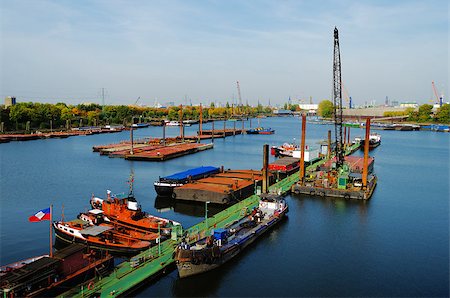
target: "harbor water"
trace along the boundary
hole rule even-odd
[[[366,202],[316,198],[305,196],[290,195],[286,198],[290,208],[287,219],[259,239],[234,259],[216,270],[186,279],[179,279],[176,270],[142,286],[134,295],[141,297],[202,296],[236,297],[339,296],[447,296],[449,292],[449,161],[450,134],[426,131],[378,131],[382,138],[382,145],[369,153],[375,158],[375,171],[378,176],[378,185],[371,200]],[[261,126],[275,128],[275,135],[240,135],[214,140],[214,149],[162,162],[129,161],[118,158],[109,158],[92,152],[92,146],[129,139],[129,132],[0,144],[1,175],[0,190],[0,265],[49,252],[49,222],[29,223],[28,217],[53,204],[53,220],[76,218],[79,212],[89,210],[89,200],[92,194],[105,198],[107,189],[115,193],[128,192],[127,179],[134,172],[134,193],[143,209],[153,214],[181,222],[185,228],[204,220],[206,206],[157,198],[153,183],[159,177],[202,165],[222,166],[226,169],[261,169],[263,144],[277,145],[300,140],[300,119],[295,117],[260,119]],[[334,131],[331,125],[307,124],[306,144],[311,148],[318,147],[318,142],[326,138],[328,129]],[[162,127],[149,127],[134,131],[135,137],[162,137]],[[352,137],[365,135],[363,129],[351,128]],[[199,125],[186,127],[186,135],[194,135]],[[167,128],[167,135],[174,136],[180,132],[178,127]],[[209,216],[219,211],[220,207],[207,205]],[[223,123],[217,122],[214,129],[223,129]],[[211,129],[211,123],[206,123],[203,129]],[[233,128],[233,122],[227,122],[227,128]],[[237,130],[241,128],[241,122],[235,122]],[[253,127],[258,122],[253,118]]]

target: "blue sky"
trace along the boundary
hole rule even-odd
[[[140,103],[150,105],[155,101],[185,103],[185,98],[191,99],[193,104],[237,100],[236,80],[240,81],[243,102],[284,103],[288,98],[309,100],[310,95],[315,103],[330,98],[332,86],[333,30],[336,25],[340,32],[340,39],[343,83],[357,105],[374,100],[381,105],[387,96],[392,100],[428,103],[432,96],[431,81],[435,81],[437,87],[448,99],[449,46],[448,1],[255,1],[82,1],[0,0],[0,96],[15,95],[19,101],[30,101],[79,103],[85,101],[100,102],[101,87],[107,90],[106,102],[112,104],[131,104],[140,96]]]

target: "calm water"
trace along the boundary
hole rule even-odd
[[[176,270],[143,287],[135,296],[298,296],[449,296],[449,147],[450,135],[445,133],[381,131],[382,145],[370,153],[375,157],[375,170],[379,178],[378,185],[370,202],[356,202],[295,196],[286,197],[290,206],[288,219],[260,239],[235,259],[214,272],[182,280],[178,279]],[[80,212],[88,209],[91,193],[103,196],[108,188],[117,193],[127,191],[127,178],[133,170],[135,175],[135,194],[144,209],[152,213],[179,221],[187,228],[204,218],[203,205],[178,204],[173,206],[165,200],[156,199],[153,183],[160,175],[166,175],[200,165],[213,165],[236,169],[260,169],[262,165],[262,144],[267,143],[273,145],[300,138],[300,122],[298,118],[261,119],[261,125],[276,128],[276,134],[271,136],[245,135],[215,140],[215,149],[161,163],[135,162],[105,157],[92,152],[92,146],[114,142],[128,138],[128,132],[61,139],[0,144],[1,168],[1,224],[0,229],[1,265],[48,252],[48,222],[28,223],[28,217],[43,208],[54,205],[55,220],[60,218],[62,205],[66,219],[72,219]],[[312,147],[326,135],[331,126],[307,124],[307,143]],[[162,136],[162,129],[157,126],[136,131],[135,137]],[[177,135],[179,128],[169,128],[168,135]],[[353,129],[352,136],[363,135],[363,130]],[[187,134],[193,134],[198,126],[187,127]],[[219,210],[209,207],[211,214]],[[223,124],[216,124],[216,128],[222,128]]]

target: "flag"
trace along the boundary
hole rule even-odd
[[[50,206],[49,208],[43,209],[37,212],[36,214],[29,217],[29,221],[32,222],[37,222],[45,220],[51,220],[51,215]]]

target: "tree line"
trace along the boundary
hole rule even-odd
[[[406,120],[409,121],[419,123],[428,123],[432,122],[437,123],[450,123],[450,104],[444,104],[439,108],[435,111],[433,111],[433,106],[429,104],[423,104],[418,107],[418,109],[412,108],[408,108],[403,111],[388,111],[384,112],[383,116],[386,117],[404,116],[408,116]],[[320,102],[318,108],[318,115],[324,118],[331,118],[333,114],[333,104],[330,100],[325,100]]]
[[[173,106],[165,108],[159,108],[135,106],[117,105],[82,104],[74,105],[70,105],[63,103],[52,104],[44,103],[23,102],[7,107],[1,106],[0,119],[4,131],[19,131],[24,130],[29,131],[39,129],[43,130],[48,129],[57,129],[86,126],[115,125],[129,125],[133,123],[168,120],[179,120],[182,114],[182,119],[187,119],[198,120],[200,116],[200,106],[183,106],[181,112],[181,106]],[[272,108],[259,105],[257,107],[245,106],[235,107],[228,104],[224,107],[216,107],[213,103],[208,107],[202,107],[203,119],[228,118],[242,115],[254,117],[260,114],[272,114]]]

